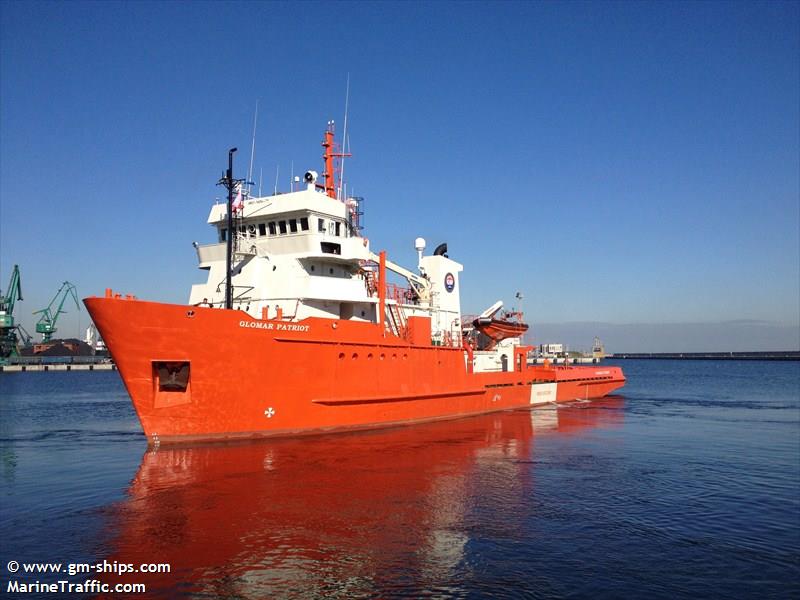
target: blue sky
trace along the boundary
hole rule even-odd
[[[465,311],[477,312],[501,298],[511,305],[516,290],[525,293],[524,309],[533,326],[558,339],[558,323],[571,323],[569,344],[589,346],[595,323],[603,323],[609,350],[723,350],[800,348],[800,3],[312,3],[130,2],[64,3],[2,2],[0,43],[0,286],[6,287],[14,263],[21,265],[24,297],[16,314],[32,332],[34,311],[46,305],[64,279],[75,283],[82,298],[110,287],[156,301],[187,302],[190,284],[203,280],[190,242],[213,240],[206,218],[230,146],[239,146],[238,172],[246,171],[255,103],[260,102],[255,172],[264,171],[264,188],[287,188],[291,170],[321,169],[321,136],[327,119],[343,120],[346,79],[350,76],[349,136],[354,158],[345,165],[349,186],[365,199],[367,234],[376,250],[384,247],[396,261],[414,264],[413,238],[422,235],[432,246],[447,240],[451,257],[463,263],[462,301]],[[681,347],[681,338],[653,338],[653,324],[680,331],[697,322],[708,334]],[[60,334],[75,335],[89,317],[66,314]],[[731,340],[731,320],[763,329]]]

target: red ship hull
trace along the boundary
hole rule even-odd
[[[619,367],[558,367],[526,365],[526,347],[516,350],[508,372],[471,372],[468,349],[414,343],[387,333],[375,323],[311,318],[296,322],[273,319],[258,320],[240,311],[155,303],[117,297],[85,299],[85,303],[116,364],[150,443],[289,435],[381,427],[459,417],[544,403],[603,397],[625,384],[625,379]]]

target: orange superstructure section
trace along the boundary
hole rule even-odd
[[[556,401],[601,397],[622,386],[625,380],[618,367],[563,367],[527,366],[524,347],[516,352],[508,372],[469,372],[467,348],[432,345],[422,318],[415,319],[411,339],[392,336],[381,324],[320,318],[291,321],[280,319],[256,319],[242,311],[156,303],[110,295],[84,301],[120,371],[149,443],[287,435],[388,426],[450,418],[529,406],[540,398]]]

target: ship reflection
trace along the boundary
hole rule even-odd
[[[486,518],[486,506],[506,527],[514,528],[513,518],[495,510],[529,501],[533,492],[535,441],[538,435],[576,435],[592,429],[618,426],[623,418],[622,399],[609,398],[584,404],[507,412],[465,419],[379,431],[242,444],[165,448],[147,452],[129,490],[129,498],[110,512],[110,560],[122,563],[170,563],[171,573],[105,577],[107,582],[145,582],[149,597],[191,596],[216,598],[418,596],[426,591],[445,596],[462,591],[459,570],[463,566],[473,520]]]

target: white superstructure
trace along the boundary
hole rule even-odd
[[[245,199],[234,220],[234,257],[232,269],[233,307],[247,312],[257,318],[274,318],[279,314],[292,321],[311,317],[378,322],[377,266],[379,257],[371,252],[368,239],[361,236],[358,227],[359,199],[337,200],[317,188],[315,174],[308,172],[306,189],[269,196]],[[464,267],[443,254],[423,256],[420,248],[418,271],[411,271],[387,260],[386,267],[404,280],[400,286],[388,285],[387,305],[393,318],[387,320],[388,327],[399,330],[410,316],[421,315],[431,316],[431,333],[434,343],[459,344],[461,335],[459,274]],[[207,220],[217,231],[217,244],[196,245],[199,267],[209,272],[207,282],[191,286],[190,304],[223,307],[225,295],[227,227],[227,204],[214,204]]]

